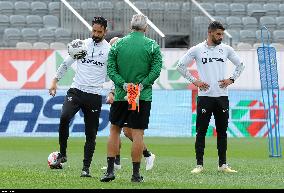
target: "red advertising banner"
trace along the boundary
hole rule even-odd
[[[6,49],[8,50],[0,50],[0,59],[1,57],[0,64],[0,88],[3,89],[43,89],[46,87],[45,84],[46,66],[45,62],[49,56],[53,53],[53,50],[12,50]]]

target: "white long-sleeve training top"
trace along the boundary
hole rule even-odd
[[[179,60],[177,65],[177,69],[185,78],[191,82],[196,81],[196,78],[191,74],[187,68],[189,63],[191,63],[194,59],[196,62],[197,68],[200,80],[207,83],[211,87],[206,91],[202,91],[198,88],[198,95],[201,96],[219,97],[220,96],[228,96],[228,88],[220,88],[218,81],[229,78],[230,77],[225,77],[227,63],[226,62],[228,58],[236,67],[233,74],[230,78],[232,78],[235,80],[238,78],[244,69],[244,66],[239,57],[236,53],[233,48],[227,45],[222,43],[214,47],[208,46],[206,39],[205,41],[189,49],[185,55]]]
[[[95,94],[102,94],[103,84],[107,79],[107,62],[110,45],[106,40],[104,40],[98,43],[95,43],[92,38],[90,38],[83,40],[86,44],[87,48],[87,55],[82,59],[75,60],[69,56],[65,59],[58,69],[55,76],[59,81],[63,77],[69,67],[76,61],[75,74],[73,79],[73,83],[71,84],[71,88],[76,88],[84,92]]]

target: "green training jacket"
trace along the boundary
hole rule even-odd
[[[143,89],[140,94],[140,100],[152,101],[152,86],[154,82],[159,76],[161,71],[162,65],[162,57],[159,45],[153,40],[144,36],[144,33],[135,31],[130,33],[126,36],[118,40],[111,48],[108,57],[107,73],[110,79],[114,82],[115,86],[115,101],[125,101],[126,92],[123,88],[123,83],[132,83],[137,84],[141,83],[143,85]]]

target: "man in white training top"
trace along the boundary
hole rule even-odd
[[[79,59],[75,59],[69,56],[65,59],[58,69],[55,77],[49,90],[50,95],[55,96],[57,87],[57,83],[64,75],[69,67],[75,62],[77,63],[72,85],[66,95],[65,100],[62,107],[62,111],[60,119],[59,132],[60,157],[59,162],[63,163],[67,161],[67,156],[66,152],[67,146],[67,142],[69,135],[69,123],[76,113],[81,109],[84,114],[85,130],[86,139],[84,149],[84,154],[83,167],[81,177],[91,177],[89,170],[96,144],[96,137],[99,125],[99,120],[102,104],[102,98],[101,94],[103,89],[103,84],[106,80],[107,74],[107,60],[110,47],[109,43],[104,38],[107,31],[107,20],[102,17],[95,17],[92,22],[92,38],[90,38],[83,40],[87,47],[87,54]]]
[[[198,89],[197,108],[196,133],[195,149],[197,165],[190,173],[199,173],[203,171],[203,160],[205,145],[205,138],[212,112],[214,116],[217,134],[217,145],[219,161],[218,171],[233,173],[238,172],[229,167],[226,161],[227,141],[227,131],[229,115],[229,108],[228,91],[227,87],[235,82],[242,72],[244,68],[244,66],[239,57],[233,49],[233,48],[222,43],[225,29],[221,23],[217,21],[214,21],[209,24],[207,40],[189,49],[187,53],[180,59],[177,65],[177,69],[184,77],[195,85]],[[198,73],[200,78],[198,80],[188,71],[187,66],[194,60],[196,61]],[[232,77],[225,77],[227,63],[226,62],[228,58],[236,67]]]

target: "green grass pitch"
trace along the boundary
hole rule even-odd
[[[82,166],[84,138],[80,138],[70,137],[68,143],[68,161],[63,170],[52,170],[47,167],[47,156],[53,151],[58,150],[58,138],[33,138],[11,137],[2,137],[0,140],[0,189],[46,189],[50,188],[61,189],[137,189],[204,189],[202,188],[223,189],[233,188],[240,189],[257,189],[261,188],[268,189],[273,188],[280,189],[284,189],[284,163],[283,158],[268,158],[267,139],[261,138],[228,138],[228,145],[227,162],[235,169],[239,172],[235,174],[225,174],[217,171],[217,160],[216,138],[210,137],[206,138],[206,145],[204,161],[205,172],[201,174],[194,175],[189,172],[196,164],[195,160],[194,145],[195,138],[163,138],[145,137],[145,141],[151,151],[156,154],[156,161],[153,169],[149,171],[145,170],[144,157],[141,166],[141,173],[145,180],[145,183],[131,183],[132,166],[130,154],[130,141],[123,137],[122,142],[121,159],[122,169],[116,172],[116,179],[109,183],[103,183],[99,181],[104,171],[100,168],[106,165],[106,149],[107,137],[97,137],[97,144],[91,169],[92,178],[80,178],[80,174]],[[284,139],[281,138],[282,148]]]

